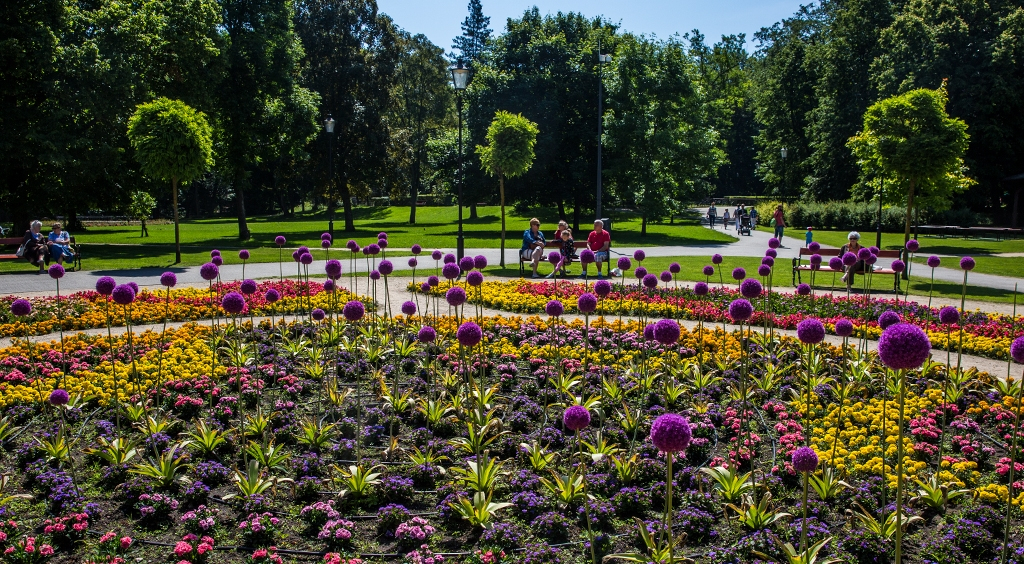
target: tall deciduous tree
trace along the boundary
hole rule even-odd
[[[478,145],[475,150],[479,156],[483,169],[493,176],[499,176],[499,184],[502,226],[501,233],[501,267],[505,266],[505,251],[504,246],[506,229],[505,220],[505,178],[513,178],[525,174],[532,166],[535,156],[534,152],[538,131],[537,125],[522,116],[503,111],[498,111],[488,129],[486,146]]]
[[[175,236],[176,263],[181,263],[178,203],[178,184],[190,182],[205,173],[213,163],[212,132],[204,114],[197,111],[180,101],[161,98],[139,106],[128,122],[128,137],[145,174],[154,180],[171,182]]]
[[[929,197],[934,198],[948,197],[949,193],[966,188],[968,184],[956,179],[963,176],[963,156],[968,147],[967,125],[961,120],[949,117],[946,111],[947,98],[944,87],[937,90],[918,89],[880,101],[869,107],[864,117],[863,131],[848,142],[866,172],[880,170],[884,174],[906,182],[906,205],[905,240],[909,240],[916,190],[923,186],[932,187]]]
[[[481,0],[470,0],[468,7],[469,13],[461,25],[463,34],[453,39],[453,49],[458,51],[458,56],[468,64],[472,65],[480,62],[487,51],[491,40],[492,30],[488,27],[491,19],[483,14]]]

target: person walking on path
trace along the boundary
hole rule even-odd
[[[730,214],[730,210],[726,209],[723,216],[723,226],[724,230],[728,230],[731,217]]]
[[[773,216],[774,222],[774,236],[781,240],[783,237],[784,229],[786,225],[784,221],[783,206],[779,205],[775,211]]]
[[[710,229],[714,229],[716,218],[717,220],[717,210],[713,203],[709,208],[707,213],[707,217],[709,221]]]

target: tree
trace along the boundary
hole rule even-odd
[[[178,182],[185,184],[198,178],[212,166],[212,132],[204,114],[196,111],[181,101],[161,98],[139,106],[128,122],[128,137],[145,174],[155,180],[171,182],[173,211],[175,230],[175,245],[176,263],[181,263],[178,199]]]
[[[472,66],[480,62],[489,45],[492,31],[488,26],[491,19],[483,15],[481,0],[470,0],[468,7],[469,14],[461,25],[463,34],[453,39],[453,49],[458,50],[460,58]]]
[[[925,185],[932,189],[926,193],[931,200],[948,198],[951,193],[966,188],[969,184],[958,179],[964,177],[963,156],[968,146],[967,125],[961,120],[949,117],[945,110],[947,100],[944,87],[937,90],[918,89],[880,101],[870,106],[865,114],[863,131],[849,140],[849,145],[861,163],[864,171],[880,170],[883,174],[906,182],[906,203],[905,240],[909,240],[912,215],[915,204],[915,190]]]
[[[146,223],[156,206],[157,202],[148,192],[139,190],[132,193],[130,202],[127,208],[127,216],[131,219],[135,219],[140,221],[141,227],[140,237],[148,237],[149,235]]]
[[[522,116],[503,111],[497,111],[487,133],[487,146],[477,145],[476,152],[480,158],[482,166],[490,175],[499,177],[499,184],[502,225],[501,232],[501,267],[505,266],[505,251],[504,247],[506,227],[505,214],[505,198],[504,181],[506,177],[511,178],[520,176],[528,171],[532,165],[535,157],[534,148],[539,130],[536,124]]]

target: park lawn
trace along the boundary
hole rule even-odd
[[[916,255],[943,255],[970,256],[1024,251],[1024,239],[1007,239],[999,242],[994,239],[982,239],[942,238],[923,234],[919,239],[921,246]],[[849,231],[823,230],[814,230],[814,240],[824,245],[839,247],[846,244]],[[894,250],[904,247],[903,233],[882,233],[882,249]],[[873,246],[876,241],[876,231],[860,231],[862,237],[861,242],[867,246]],[[786,235],[802,239],[806,229],[786,227]],[[757,229],[767,233],[774,233],[772,228],[761,226]]]
[[[320,236],[328,227],[326,212],[302,214],[286,219],[275,216],[249,218],[248,225],[253,237],[243,244],[237,240],[237,221],[233,218],[223,218],[183,221],[180,227],[182,250],[182,266],[193,266],[207,262],[210,249],[220,249],[226,257],[243,248],[251,250],[251,262],[273,262],[278,260],[278,249],[273,240],[279,234],[287,238],[285,259],[290,261],[290,250],[300,245],[319,246]],[[339,212],[335,219],[336,247],[342,247],[349,238],[363,246],[376,241],[378,232],[384,231],[389,234],[389,247],[396,255],[403,254],[415,243],[427,250],[456,247],[457,207],[418,207],[416,225],[408,224],[409,210],[407,206],[354,209],[356,232],[340,231],[344,224]],[[149,225],[150,237],[142,238],[138,225],[120,226],[100,226],[72,233],[83,247],[83,267],[89,270],[171,266],[174,260],[174,225],[169,223]],[[640,237],[640,220],[631,214],[612,214],[614,242],[624,246],[690,245],[732,242],[731,236],[703,228],[695,217],[668,223],[649,223],[647,236]],[[466,248],[499,248],[501,226],[500,208],[496,206],[480,206],[478,219],[468,220],[469,209],[465,209],[464,230]],[[530,216],[518,215],[507,207],[506,224],[506,246],[513,261],[523,230],[527,227]],[[540,216],[546,237],[553,238],[557,221],[555,213]],[[22,271],[32,267],[22,261],[2,261],[0,272]],[[575,237],[583,240],[592,229],[592,224],[584,223]]]
[[[972,255],[976,263],[975,272],[1019,278],[1024,280],[1024,257],[1007,257]],[[914,272],[928,277],[930,269],[926,265],[928,257],[917,253],[914,258]],[[954,257],[942,257],[940,266],[951,268],[959,268],[959,259]],[[918,264],[922,265],[918,271]],[[1021,288],[1024,289],[1024,283]]]

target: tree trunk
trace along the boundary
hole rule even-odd
[[[1015,191],[1013,207],[1011,214],[1011,228],[1017,228],[1018,222],[1018,208],[1020,192],[1023,189],[1019,188]]]
[[[476,203],[472,203],[468,206],[470,207],[470,212],[469,219],[471,220],[475,220],[479,219],[477,210],[477,206]]]
[[[176,175],[172,177],[172,202],[174,226],[175,238],[175,264],[181,263],[180,238],[179,212],[178,205],[178,180]]]
[[[420,176],[421,172],[420,165],[420,152],[418,149],[415,153],[415,159],[413,164],[412,177],[412,181],[410,189],[410,215],[409,224],[416,224],[416,214],[417,208],[418,190],[420,182]]]
[[[573,229],[574,233],[580,231],[579,223],[580,217],[581,208],[580,197],[578,192],[574,197]]]
[[[647,224],[647,216],[646,211],[642,216],[642,222],[641,231],[640,235],[643,237],[646,236]]]
[[[910,238],[910,232],[912,216],[912,211],[914,204],[914,200],[915,178],[910,178],[910,186],[908,192],[908,197],[905,216],[905,244]]]
[[[500,194],[501,220],[501,242],[500,265],[503,269],[505,266],[505,231],[506,227],[505,216],[505,204],[504,181],[503,175],[499,176]]]
[[[355,231],[353,213],[352,209],[350,192],[346,180],[340,184],[340,190],[342,199],[342,203],[344,211],[345,229],[346,232],[351,232]]]
[[[247,225],[243,185],[244,181],[240,178],[236,178],[235,185],[235,195],[236,209],[238,218],[239,238],[242,241],[247,241],[249,238],[249,231]]]
[[[558,199],[558,213],[560,221],[566,217],[564,201],[560,196]]]

